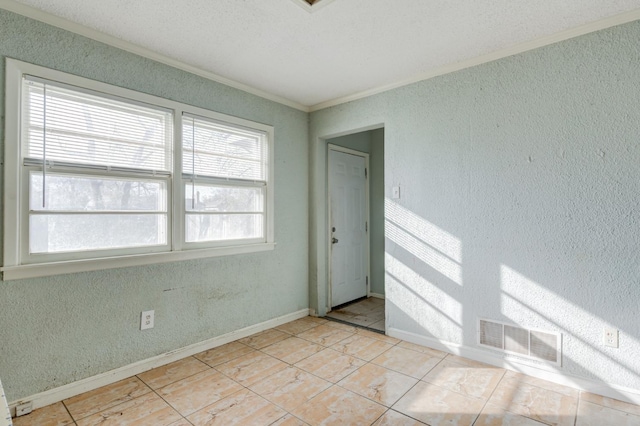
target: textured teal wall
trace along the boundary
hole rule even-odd
[[[47,278],[0,282],[0,373],[9,401],[62,385],[308,307],[308,121],[305,113],[128,53],[88,39],[0,9],[0,117],[0,140],[5,143],[2,133],[4,129],[4,80],[5,58],[10,57],[89,78],[274,126],[275,130],[275,221],[276,249],[270,252],[57,276]],[[138,330],[140,311],[155,309],[155,329],[143,332]]]
[[[640,390],[640,323],[636,315],[640,304],[640,117],[640,22],[634,22],[323,110],[311,114],[311,265],[312,302],[326,300],[326,247],[322,232],[325,219],[320,208],[325,198],[324,154],[320,141],[327,135],[336,135],[384,123],[385,134],[386,248],[386,285],[387,327],[489,353],[476,345],[477,318],[482,317],[563,333],[563,360],[558,372]],[[602,335],[605,324],[620,329],[620,349],[603,347]],[[391,187],[401,186],[401,199],[391,199]],[[322,312],[322,303],[312,306]]]

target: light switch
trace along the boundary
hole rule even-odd
[[[400,197],[400,188],[399,186],[395,186],[393,187],[392,188],[392,199],[399,199]]]

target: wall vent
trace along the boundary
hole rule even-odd
[[[559,366],[561,365],[561,334],[555,332],[527,329],[496,321],[484,319],[479,319],[478,324],[478,345],[500,350],[502,352],[532,359]]]

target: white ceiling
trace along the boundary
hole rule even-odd
[[[129,0],[19,0],[19,2],[126,41],[199,69],[305,106],[312,106],[417,79],[480,57],[490,58],[492,52],[509,52],[508,48],[628,12],[635,15],[640,9],[640,0],[327,0],[323,0],[310,12],[296,3],[303,0],[191,0],[187,1]]]

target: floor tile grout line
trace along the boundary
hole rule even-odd
[[[182,413],[168,401],[154,389],[152,389],[153,394],[154,393],[171,408],[183,419],[189,423],[190,423]],[[157,390],[162,389],[161,387]],[[176,422],[171,422],[174,423]]]
[[[540,419],[536,419],[526,415],[516,413],[511,411],[506,408],[496,404],[496,405],[502,409],[506,412],[514,415],[523,417],[548,426],[552,426],[552,425]],[[508,370],[503,368],[504,372],[500,380],[491,393],[485,404],[484,408],[490,401],[493,395],[500,385],[505,379],[510,380],[506,377]],[[538,386],[530,385],[539,389],[556,393],[556,394],[560,394],[560,393],[546,389]],[[529,385],[531,384],[526,383]],[[575,424],[575,418],[574,421]]]
[[[390,411],[398,412],[393,407],[413,389],[420,381],[468,397],[472,397],[426,381],[425,377],[447,359],[451,363],[472,369],[483,368],[479,366],[460,364],[455,360],[448,359],[449,354],[445,352],[445,356],[442,358],[419,379],[381,365],[372,363],[374,359],[392,349],[398,347],[426,355],[430,357],[433,355],[410,348],[399,346],[404,340],[399,340],[394,343],[387,342],[380,340],[378,341],[392,345],[371,360],[367,360],[360,357],[339,351],[333,348],[343,341],[358,335],[357,332],[348,332],[351,335],[329,345],[315,342],[302,338],[295,334],[279,330],[277,330],[289,335],[283,339],[258,349],[238,341],[234,341],[248,347],[253,351],[257,352],[275,359],[285,364],[286,368],[293,367],[301,370],[328,383],[326,390],[330,389],[336,386],[347,391],[351,392],[383,407],[385,410],[378,418],[373,421],[373,424]],[[295,365],[314,355],[313,354],[299,360],[294,363],[284,361],[277,357],[265,352],[263,350],[291,337],[297,337],[309,342],[320,346],[324,349],[330,349],[341,355],[351,357],[365,363],[358,367],[353,371],[335,382],[327,380]],[[362,368],[367,366],[368,364],[375,365],[417,380],[415,384],[406,391],[389,406],[353,391],[339,384],[342,381],[356,373]],[[207,368],[154,389],[137,375],[132,376],[129,378],[135,378],[170,407],[178,413],[183,420],[190,423],[188,419],[184,416],[163,397],[159,393],[161,389],[209,370],[213,370],[228,378],[242,388],[281,409],[285,414],[270,424],[272,424],[289,415],[297,419],[300,419],[288,410],[275,403],[270,401],[265,397],[249,388],[250,385],[244,385],[219,370],[214,366],[208,364],[192,355],[196,360],[205,365]],[[511,377],[507,377],[507,370],[503,369],[502,375],[487,398],[477,398],[485,400],[481,410],[475,417],[473,424],[477,422],[479,417],[490,402],[499,386],[511,379],[516,380],[534,388],[560,395],[564,397],[571,396],[556,389],[550,389],[536,383],[531,383]],[[574,411],[574,416],[573,425],[577,424],[580,407],[581,403],[589,403],[625,414],[634,415],[634,414],[619,408],[610,407],[596,402],[592,402],[582,397],[582,392],[578,390],[577,397],[570,397],[577,402]],[[77,421],[109,409],[113,409],[127,402],[143,397],[149,393],[145,393],[135,398],[120,402],[112,407],[105,408],[101,407],[97,412],[81,418],[77,420],[71,413],[65,401],[61,401],[66,411],[72,419],[73,424],[77,424]],[[546,421],[535,419],[504,409],[505,412],[546,424]],[[261,378],[256,383],[268,380],[274,375],[282,371],[281,370]],[[303,333],[317,327],[322,324],[317,325],[299,333]],[[307,402],[315,397],[324,390],[307,399]],[[236,359],[244,355],[239,355],[226,362]],[[239,390],[224,398],[227,398],[242,390]],[[263,331],[264,332],[276,329],[274,328]],[[186,357],[174,362],[183,360],[189,357]],[[337,330],[344,331],[337,327]],[[399,412],[403,415],[407,414]],[[219,366],[225,363],[220,363]]]
[[[618,408],[613,407],[602,404],[597,403],[592,401],[584,400],[584,402],[596,405],[604,408],[609,409],[626,414],[638,417],[640,417],[640,413],[638,414]],[[587,392],[585,391],[580,390],[578,398],[578,402],[583,401],[582,394]],[[625,401],[620,400],[616,400],[624,403],[626,404],[633,405],[635,404],[630,404]],[[615,400],[617,399],[611,398],[609,398]]]
[[[136,397],[131,399],[120,402],[110,407],[106,408],[101,407],[96,411],[90,414],[85,415],[76,419],[71,413],[71,412],[64,402],[64,400],[62,401],[70,415],[72,416],[72,420],[76,423],[81,420],[85,419],[108,409],[111,409],[116,407],[127,402],[134,400],[143,396],[148,393],[153,392],[153,389],[149,386],[136,375],[133,375],[114,383],[114,384],[119,382],[133,378],[137,379],[141,383],[151,391],[147,392]],[[101,389],[110,385],[106,385],[101,387],[93,390]],[[88,391],[83,393],[87,393],[92,391]]]
[[[157,389],[161,389],[167,386],[171,385],[180,381],[194,376],[204,372],[208,370],[203,370],[184,377],[166,384],[165,384]],[[210,369],[214,368],[202,361],[198,359],[193,355],[183,358],[173,362],[179,362],[188,358],[193,358],[206,366],[206,367]],[[138,379],[146,385],[153,391],[156,391],[141,378],[137,375],[135,375]],[[163,366],[156,368],[161,368],[165,366],[174,363],[172,362]],[[151,371],[154,369],[151,369],[139,374],[143,374],[149,371]]]
[[[69,410],[69,409],[65,403],[64,400],[59,401],[63,404],[63,406],[69,415],[72,420],[73,423],[76,424],[76,420]]]
[[[485,409],[487,405],[491,399],[496,390],[506,374],[506,370],[503,369],[502,375],[489,395],[484,402],[480,411],[476,416],[473,421],[472,424],[473,426],[477,422],[480,416]],[[471,368],[475,368],[477,367],[473,367]]]

